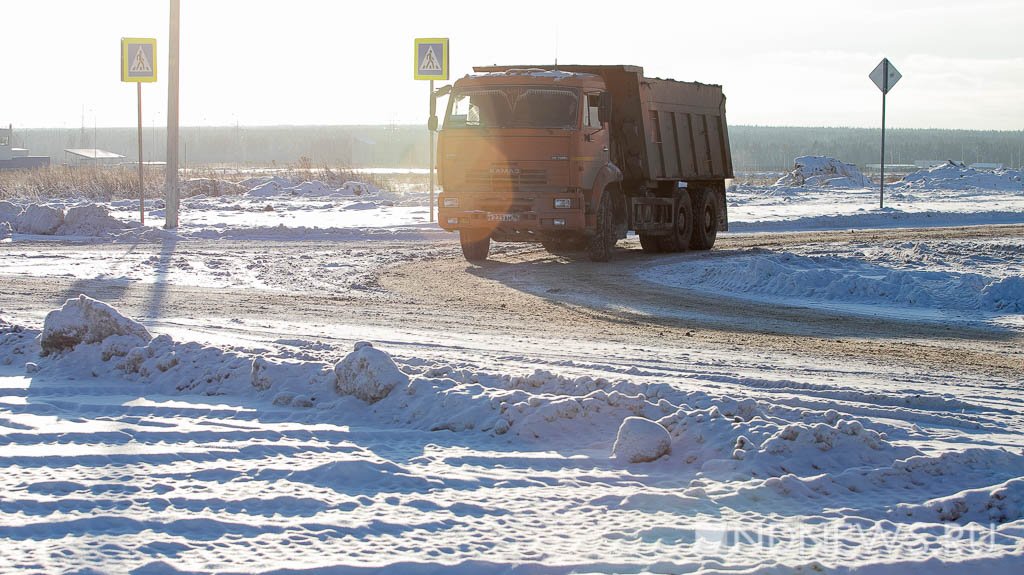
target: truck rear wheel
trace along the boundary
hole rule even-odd
[[[675,224],[671,233],[660,238],[661,251],[666,252],[683,252],[690,249],[694,226],[694,208],[688,192],[680,189],[677,196],[677,212],[675,216]]]
[[[639,236],[641,247],[645,253],[659,253],[662,251],[661,246],[661,237],[657,236],[653,236],[648,234],[640,233]]]
[[[491,236],[486,232],[464,229],[460,231],[460,242],[463,254],[466,260],[472,262],[478,262],[486,260],[489,252]]]
[[[617,241],[611,195],[607,192],[603,194],[596,213],[596,229],[594,234],[589,240],[587,248],[588,254],[591,260],[597,262],[606,262],[610,260],[613,248]]]
[[[717,197],[715,193],[710,190],[696,190],[693,197],[693,203],[695,218],[691,240],[691,247],[696,250],[708,250],[712,248],[717,237],[719,213]]]

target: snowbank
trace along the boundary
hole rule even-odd
[[[43,357],[61,352],[55,360],[95,374],[118,374],[158,393],[227,396],[254,396],[278,408],[335,410],[345,418],[367,418],[429,431],[480,432],[522,443],[566,444],[598,447],[627,464],[661,460],[707,473],[742,478],[779,476],[790,472],[811,475],[861,465],[888,465],[897,459],[918,454],[915,449],[890,445],[884,433],[831,410],[822,412],[680,391],[664,384],[643,384],[587,377],[567,378],[540,369],[525,377],[461,370],[449,366],[417,367],[399,365],[392,356],[364,341],[356,344],[353,351],[333,366],[327,362],[285,360],[232,349],[176,342],[164,334],[152,339],[145,328],[103,303],[81,296],[48,315],[39,340]]]
[[[271,178],[257,178],[245,180],[238,185],[243,186],[252,185],[246,195],[250,197],[263,198],[278,196],[287,196],[313,198],[328,197],[355,197],[379,194],[380,189],[369,183],[354,181],[346,181],[337,189],[319,180],[305,181],[296,184],[284,178],[276,176]]]
[[[55,235],[98,237],[122,231],[132,227],[129,223],[124,222],[110,215],[108,208],[93,203],[69,208],[65,214],[63,224],[56,230]]]
[[[736,253],[733,257],[708,259],[697,265],[691,261],[651,267],[638,273],[642,278],[659,284],[696,289],[792,305],[820,305],[823,301],[832,306],[842,306],[852,312],[885,311],[910,317],[951,317],[951,313],[983,320],[983,315],[1024,313],[1024,281],[1012,263],[1024,247],[1010,240],[1002,245],[974,244],[962,247],[954,243],[880,246],[870,254],[850,252],[849,257],[841,255],[806,256],[788,252],[774,253],[758,250]],[[992,262],[1006,261],[1000,267]]]
[[[904,177],[901,182],[893,185],[890,189],[897,190],[913,191],[932,190],[980,190],[1003,191],[1024,191],[1024,181],[1021,170],[1003,170],[989,171],[977,170],[952,161],[930,168],[912,173]]]
[[[1010,522],[1024,517],[1024,477],[1018,477],[994,486],[965,490],[953,495],[932,499],[922,504],[899,504],[895,511],[895,515],[926,522],[950,522],[965,523],[976,522],[984,525]]]
[[[125,355],[129,349],[142,345],[150,341],[152,337],[144,326],[124,316],[108,304],[93,299],[83,294],[76,299],[69,299],[60,309],[49,312],[46,317],[40,339],[41,352],[43,356],[70,350],[81,344],[100,343],[105,344],[103,354],[108,359],[113,355]]]
[[[792,171],[776,181],[775,186],[796,187],[821,187],[841,189],[859,189],[872,186],[871,181],[863,175],[855,165],[846,163],[836,159],[824,156],[803,156],[795,159]]]

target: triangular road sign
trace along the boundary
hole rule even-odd
[[[142,45],[139,45],[129,70],[132,73],[152,73],[152,67],[146,55]]]
[[[421,72],[431,72],[438,73],[442,72],[443,68],[434,52],[433,46],[428,46],[426,53],[420,65]]]

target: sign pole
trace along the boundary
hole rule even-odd
[[[881,138],[879,205],[880,209],[884,209],[885,150],[886,97],[889,90],[899,81],[902,76],[898,70],[891,63],[887,58],[883,58],[869,75],[869,77],[882,93],[882,115]]]
[[[435,222],[435,185],[436,147],[435,137],[438,125],[438,119],[436,115],[436,103],[437,95],[434,88],[434,80],[448,80],[449,59],[448,38],[416,38],[414,42],[414,80],[429,80],[429,110],[430,114],[428,120],[429,154],[429,187],[430,195],[429,222]]]
[[[142,101],[141,82],[136,82],[137,86],[138,112],[138,150],[139,158],[138,162],[140,194],[140,223],[144,225],[145,210],[144,205],[144,198],[145,194],[144,181],[143,148],[142,115]]]
[[[429,149],[429,175],[430,181],[429,185],[430,195],[430,222],[434,222],[435,200],[435,132],[437,119],[436,118],[436,98],[434,92],[434,80],[429,80],[430,100],[430,117],[428,121]]]
[[[884,195],[885,139],[886,96],[889,88],[888,82],[889,66],[888,60],[884,59],[882,63],[883,69],[882,107],[881,144],[880,173],[880,209],[884,209]]]

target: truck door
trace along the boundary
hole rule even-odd
[[[593,186],[599,170],[609,161],[609,140],[607,127],[600,125],[598,111],[601,92],[589,92],[584,94],[582,105],[582,128],[579,133],[579,139],[576,149],[579,153],[572,158],[574,169],[579,175],[578,186],[584,190],[590,190]]]

